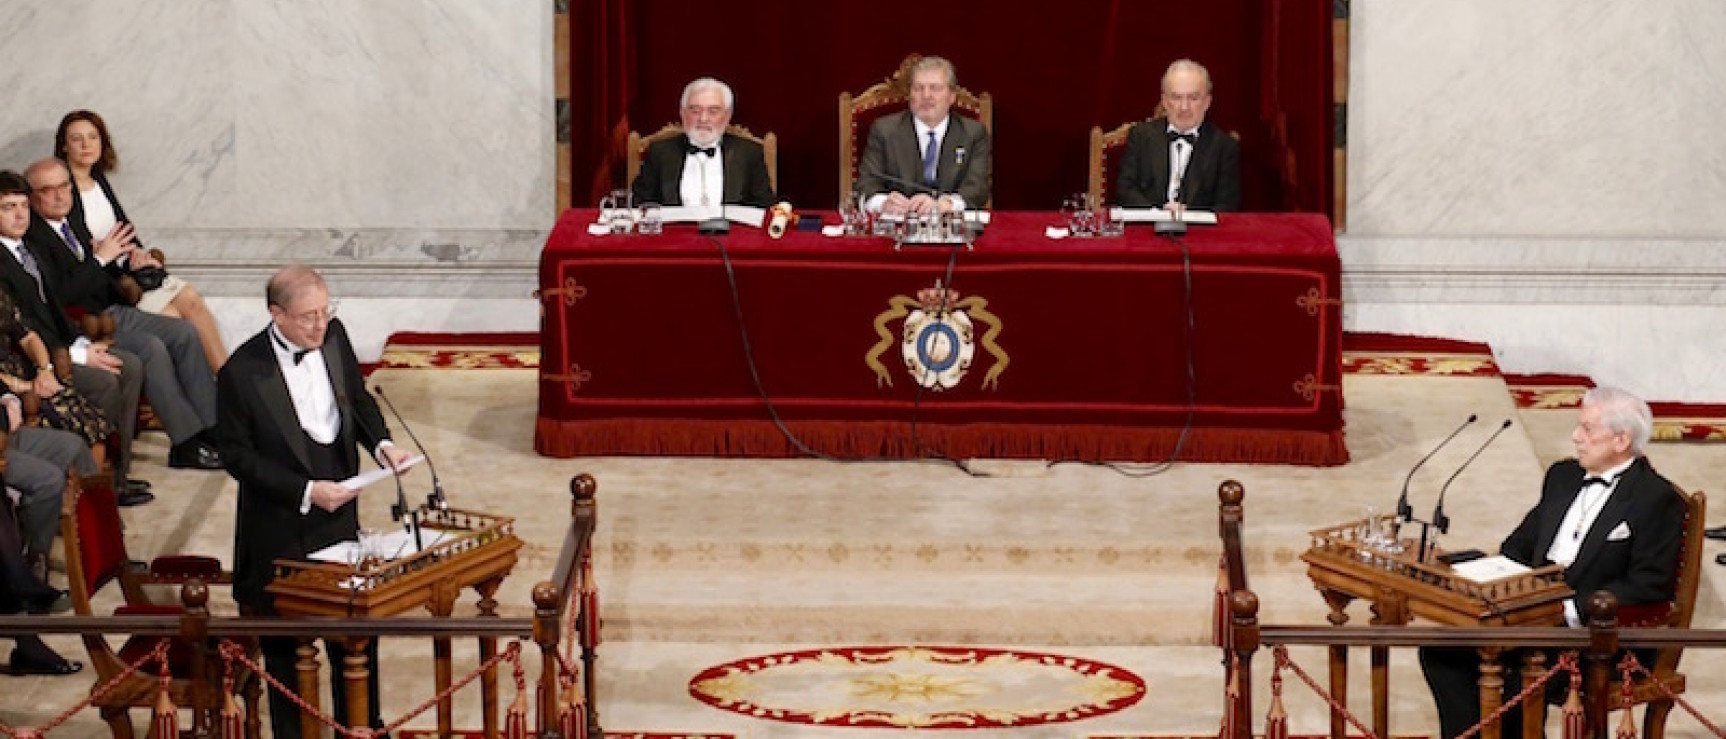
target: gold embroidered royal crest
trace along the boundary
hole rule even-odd
[[[938,280],[933,287],[919,290],[915,298],[901,295],[890,298],[888,308],[875,317],[874,324],[878,340],[866,354],[865,363],[875,373],[878,387],[894,385],[891,374],[880,358],[895,342],[888,324],[903,319],[898,341],[901,357],[907,371],[919,385],[937,391],[957,387],[971,368],[979,345],[993,361],[981,384],[984,389],[998,389],[998,380],[1011,360],[997,342],[1003,327],[1001,320],[987,310],[988,301],[978,295],[962,299],[957,292],[943,287]],[[977,339],[975,329],[979,323],[986,328],[981,338]]]

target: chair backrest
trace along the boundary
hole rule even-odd
[[[76,472],[69,472],[60,520],[61,533],[65,549],[68,589],[76,614],[92,616],[91,599],[94,593],[123,574],[131,561],[126,550],[116,498],[110,486],[103,484],[85,485]]]
[[[1685,500],[1685,518],[1678,566],[1674,600],[1665,625],[1684,629],[1691,626],[1699,587],[1706,527],[1705,521],[1706,497],[1702,490],[1687,494],[1681,489],[1674,488]],[[1676,670],[1683,651],[1681,647],[1659,649],[1652,671],[1658,674],[1671,674]]]
[[[647,148],[658,141],[682,135],[684,131],[683,125],[674,122],[666,124],[659,130],[644,136],[632,130],[628,136],[626,157],[627,169],[627,182],[632,184],[639,173]],[[771,188],[778,193],[777,166],[777,135],[770,131],[759,138],[746,128],[736,124],[729,124],[726,129],[726,134],[758,143],[763,147]]]
[[[914,53],[907,56],[892,75],[854,95],[843,91],[838,98],[839,129],[839,203],[847,202],[852,196],[859,161],[864,149],[860,136],[865,136],[877,118],[901,111],[909,99],[910,69],[923,55]],[[987,92],[975,94],[960,85],[955,91],[956,99],[952,109],[978,120],[993,137],[992,96]]]

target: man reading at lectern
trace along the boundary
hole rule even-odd
[[[266,289],[271,324],[239,347],[219,373],[217,438],[226,470],[239,482],[234,557],[234,596],[248,616],[278,616],[266,587],[274,577],[273,561],[279,558],[305,560],[310,553],[336,543],[358,538],[358,492],[337,483],[359,472],[361,447],[382,465],[399,467],[409,455],[391,444],[387,426],[361,375],[359,364],[321,276],[309,267],[291,266],[276,272]],[[269,673],[287,686],[298,686],[295,669],[297,637],[264,637],[259,640]],[[301,727],[297,705],[274,689],[270,693],[272,731],[276,739],[299,739]],[[352,726],[339,669],[346,651],[336,640],[327,640],[335,717]],[[380,728],[375,638],[366,647],[371,665],[367,725]]]
[[[1171,63],[1161,81],[1162,103],[1167,115],[1132,127],[1120,162],[1116,193],[1118,204],[1125,207],[1160,207],[1177,211],[1189,208],[1221,212],[1238,210],[1241,197],[1239,147],[1234,137],[1205,120],[1211,101],[1212,82],[1207,69],[1188,58]]]
[[[661,140],[649,145],[631,190],[636,204],[651,203],[688,206],[738,204],[767,208],[776,201],[761,144],[725,133],[734,111],[735,98],[728,84],[705,76],[686,85],[680,101],[680,116],[685,135]]]
[[[923,56],[910,69],[908,111],[878,119],[872,124],[860,163],[856,189],[866,200],[866,209],[893,215],[956,211],[987,206],[990,195],[991,155],[989,133],[981,122],[949,112],[957,96],[956,71],[950,62],[939,56]]]
[[[1648,404],[1619,388],[1599,387],[1586,393],[1572,437],[1576,458],[1555,463],[1547,472],[1539,501],[1501,545],[1501,555],[1534,568],[1556,563],[1565,567],[1565,581],[1576,594],[1564,602],[1564,621],[1573,628],[1584,624],[1580,608],[1595,591],[1611,591],[1622,607],[1663,603],[1673,600],[1685,505],[1675,487],[1654,470],[1642,453],[1654,427]],[[1444,738],[1456,737],[1480,721],[1478,678],[1480,657],[1474,648],[1422,647],[1419,661],[1437,705]],[[1505,701],[1520,691],[1521,651],[1503,653]],[[1512,710],[1504,715],[1502,737],[1521,736],[1521,710]],[[1547,683],[1547,702],[1561,702],[1568,689],[1568,678],[1556,677]],[[1647,666],[1652,655],[1637,655]]]

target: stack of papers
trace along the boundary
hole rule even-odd
[[[1482,584],[1522,574],[1531,571],[1529,567],[1503,556],[1492,556],[1453,565],[1453,570],[1457,575],[1476,583]]]
[[[422,550],[414,546],[414,535],[402,529],[380,534],[378,546],[381,552],[379,558],[384,561],[390,561],[417,553]],[[359,541],[344,541],[309,554],[308,558],[314,561],[355,565],[361,558]],[[428,549],[454,537],[443,529],[427,529],[420,532],[424,547]]]

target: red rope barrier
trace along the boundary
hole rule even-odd
[[[1575,675],[1580,674],[1576,666],[1577,654],[1573,651],[1562,653],[1556,663],[1537,679],[1522,689],[1519,693],[1488,716],[1455,739],[1470,739],[1477,734],[1487,725],[1498,720],[1511,710],[1519,707],[1526,698],[1538,690],[1543,690],[1545,684],[1561,671]]]
[[[76,714],[88,707],[111,691],[117,684],[139,671],[143,665],[152,660],[158,660],[166,667],[169,639],[161,638],[155,648],[130,664],[123,670],[91,691],[90,695],[39,727],[33,729],[28,727],[16,728],[0,723],[0,733],[13,739],[34,739],[59,726]]]
[[[1344,706],[1337,702],[1331,694],[1320,686],[1297,664],[1289,657],[1285,646],[1279,645],[1273,648],[1276,670],[1286,668],[1292,671],[1311,689],[1329,704],[1333,712],[1341,714],[1347,722],[1361,732],[1365,739],[1377,739],[1376,735],[1370,730]]]
[[[505,650],[494,656],[444,690],[437,693],[395,721],[375,730],[368,727],[352,728],[344,726],[328,714],[314,708],[294,691],[283,685],[259,665],[246,656],[243,648],[231,641],[224,639],[219,646],[222,654],[245,665],[261,678],[272,689],[281,693],[298,706],[301,712],[308,713],[339,734],[354,739],[369,739],[381,733],[391,733],[419,715],[470,684],[481,675],[505,660],[519,661],[521,652],[521,640],[511,641]]]
[[[1682,707],[1714,735],[1726,739],[1726,732],[1707,718],[1680,695],[1673,692],[1671,688],[1640,663],[1633,653],[1627,651],[1619,666],[1627,692],[1628,692],[1632,673],[1640,674],[1657,686],[1666,696]]]

